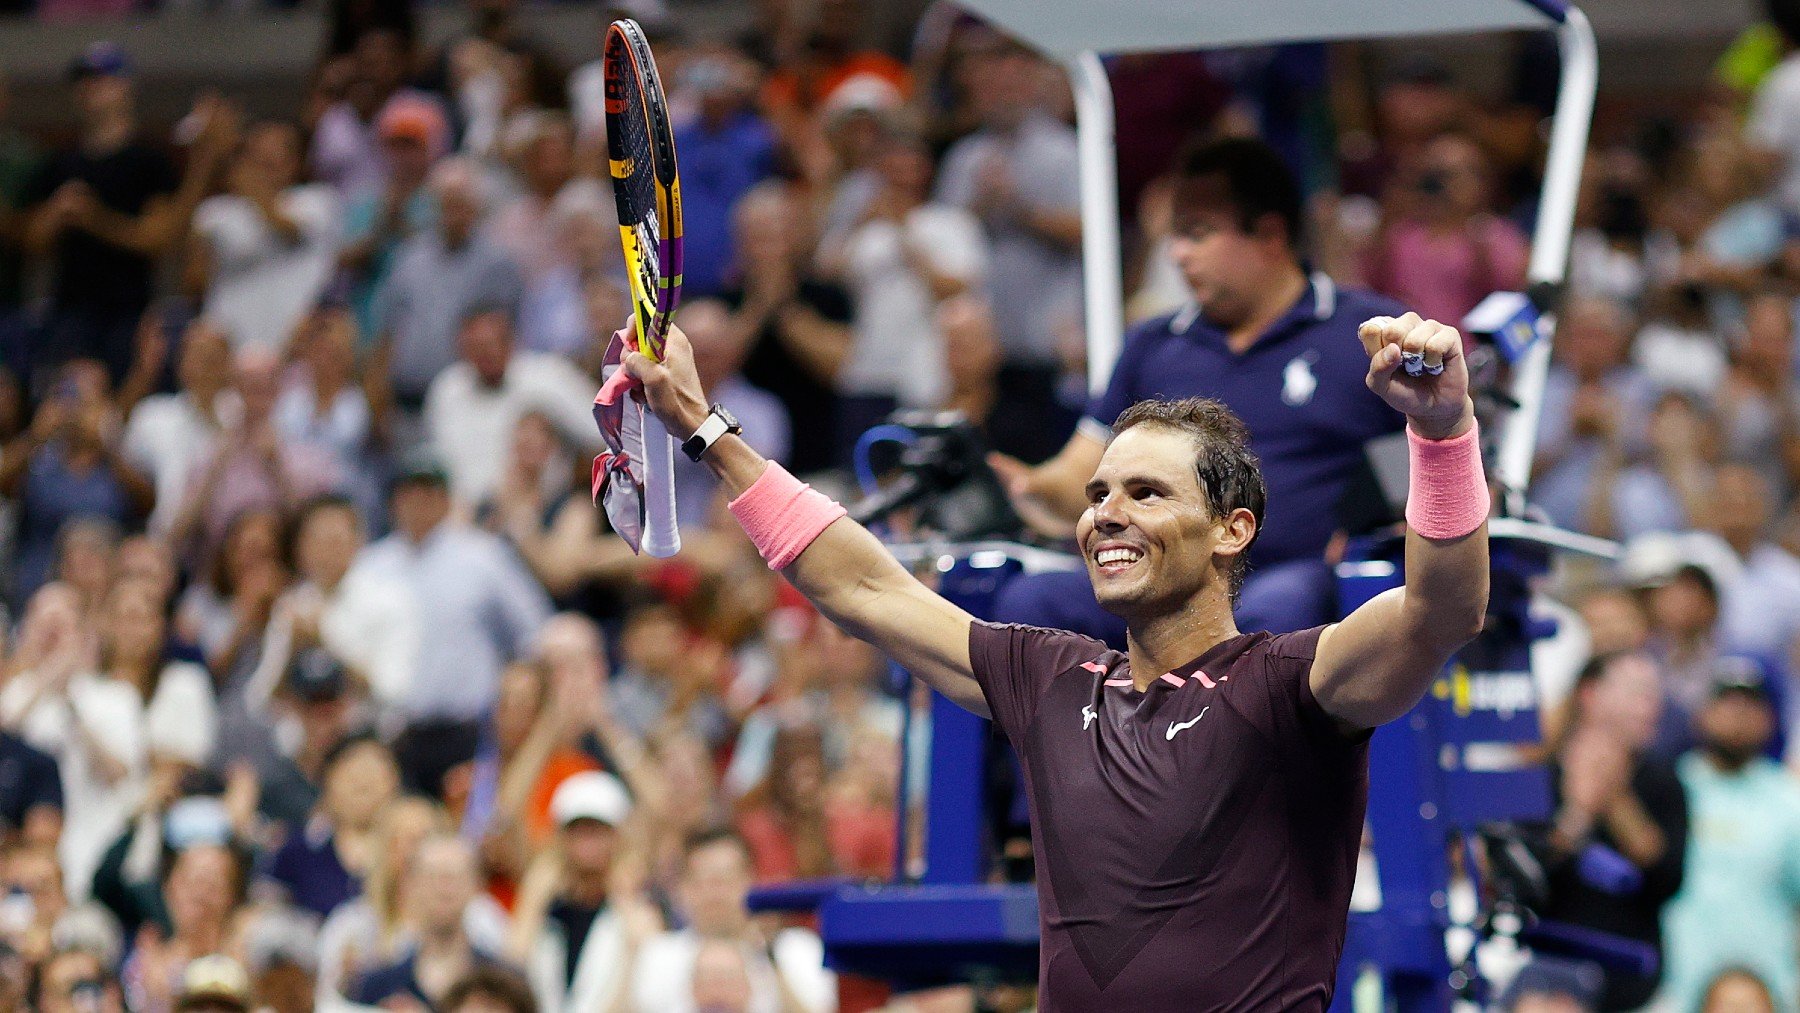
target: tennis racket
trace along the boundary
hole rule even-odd
[[[665,339],[679,300],[682,275],[682,220],[676,154],[665,96],[647,40],[635,20],[620,19],[609,25],[603,51],[605,110],[609,163],[636,326],[637,349],[654,360],[662,360]],[[618,407],[636,418],[600,422],[619,470],[607,484],[607,509],[616,529],[637,549],[641,546],[619,523],[635,512],[642,525],[641,550],[660,559],[675,555],[680,547],[673,484],[675,439],[641,405],[627,397]],[[629,439],[636,432],[642,446],[612,445],[614,434]],[[596,486],[602,484],[601,464],[596,462]]]

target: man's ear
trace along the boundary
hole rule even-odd
[[[1287,224],[1280,214],[1270,211],[1262,214],[1253,221],[1250,233],[1259,240],[1277,241],[1285,247],[1292,247],[1294,238],[1290,236]]]
[[[1219,524],[1220,534],[1214,549],[1215,554],[1236,558],[1243,553],[1247,552],[1257,533],[1257,522],[1252,512],[1246,508],[1240,507],[1231,511]]]

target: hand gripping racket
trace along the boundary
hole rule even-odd
[[[664,341],[679,299],[682,276],[682,222],[676,154],[665,97],[648,43],[636,21],[621,19],[609,25],[603,51],[605,114],[610,169],[635,319],[638,350],[658,362],[663,358]],[[609,519],[632,546],[660,559],[675,555],[680,547],[673,484],[674,438],[633,399],[615,396],[608,405],[596,400],[595,413],[611,451],[594,462],[597,495],[603,488]]]

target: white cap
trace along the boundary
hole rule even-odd
[[[844,80],[826,96],[822,104],[823,112],[827,118],[835,118],[855,112],[881,113],[900,108],[905,102],[904,96],[896,86],[886,79],[871,73],[864,72],[852,75]]]
[[[595,770],[576,774],[562,781],[553,794],[550,811],[555,824],[560,828],[580,819],[592,819],[616,827],[622,824],[631,811],[631,802],[623,784],[613,775]]]
[[[1666,583],[1684,568],[1692,567],[1705,574],[1714,587],[1715,593],[1721,593],[1741,575],[1742,565],[1735,553],[1722,538],[1709,532],[1693,530],[1680,532],[1653,532],[1638,536],[1626,544],[1618,565],[1620,577],[1628,586],[1639,587],[1657,586]]]

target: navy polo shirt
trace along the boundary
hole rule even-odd
[[[1195,306],[1139,324],[1127,336],[1107,390],[1092,402],[1080,429],[1104,442],[1116,417],[1137,400],[1203,396],[1224,402],[1247,424],[1269,493],[1263,529],[1251,557],[1256,566],[1320,556],[1339,524],[1338,507],[1350,482],[1365,468],[1364,443],[1404,428],[1404,418],[1366,388],[1368,361],[1357,335],[1360,324],[1371,317],[1401,315],[1400,304],[1366,291],[1340,290],[1323,274],[1314,274],[1300,300],[1244,353],[1229,350],[1224,332],[1209,324]]]
[[[58,765],[53,757],[29,745],[22,739],[8,732],[0,731],[0,835],[22,829],[30,812],[40,806],[62,811],[64,803]]]

